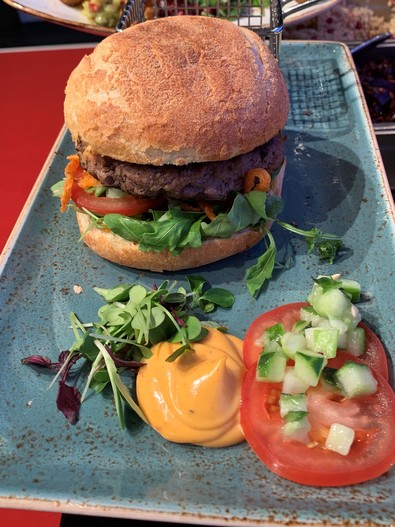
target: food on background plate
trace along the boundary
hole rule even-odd
[[[390,4],[392,0],[389,0],[387,7],[385,0],[381,0],[378,2],[367,0],[342,0],[329,9],[325,9],[322,13],[315,17],[289,25],[284,27],[283,37],[290,40],[296,39],[301,40],[327,40],[345,42],[361,42],[387,31],[393,31],[394,19],[390,12]]]
[[[71,156],[65,171],[66,179],[53,187],[54,194],[61,197],[61,210],[65,211],[71,199],[85,243],[100,256],[118,264],[153,271],[173,271],[201,266],[244,251],[268,236],[266,249],[258,260],[247,272],[247,286],[252,295],[256,295],[275,267],[276,245],[268,230],[273,221],[306,238],[310,252],[316,244],[320,257],[332,260],[342,242],[334,235],[322,233],[317,227],[305,232],[276,219],[282,205],[280,197],[285,166],[283,129],[289,112],[289,96],[279,66],[267,47],[255,33],[221,19],[196,16],[178,16],[148,21],[106,38],[72,72],[68,81],[64,106],[65,120],[78,153]]]
[[[259,12],[269,7],[270,0],[252,0],[252,2],[245,0],[218,0],[218,4],[212,5],[212,1],[205,2],[201,0],[197,4],[195,0],[186,0],[182,5],[172,1],[164,2],[155,2],[151,0],[144,1],[144,18],[148,20],[165,16],[186,15],[198,15],[231,19],[236,19],[240,16],[246,16],[253,10],[259,9]],[[112,27],[116,26],[121,16],[126,3],[124,0],[60,0],[65,4],[71,6],[82,6],[82,12],[89,21],[99,26]]]
[[[354,484],[373,479],[383,474],[395,464],[395,395],[388,381],[388,367],[385,351],[377,336],[361,322],[361,314],[355,305],[360,295],[360,284],[352,280],[323,276],[315,281],[306,303],[288,304],[261,315],[252,323],[245,336],[243,351],[247,372],[243,380],[242,393],[241,421],[246,440],[265,465],[276,474],[300,484],[322,486],[337,486]]]
[[[178,343],[160,342],[152,348],[152,356],[145,361],[145,366],[140,368],[136,380],[136,391],[138,403],[148,422],[161,436],[170,441],[181,443],[189,443],[201,446],[214,448],[230,446],[245,441],[240,422],[241,381],[245,370],[242,355],[243,340],[214,328],[208,328],[208,334],[201,340],[193,344],[193,352],[185,353],[172,363],[166,360],[178,347]]]
[[[122,14],[126,2],[123,0],[61,0],[64,4],[81,9],[83,14],[90,23],[103,27],[114,28],[117,24]]]
[[[63,3],[69,6],[75,7],[81,5],[83,0],[61,0],[62,2]]]
[[[123,0],[84,0],[82,3],[82,11],[88,20],[99,26],[112,28],[116,26],[122,14],[126,2]]]
[[[381,57],[377,56],[374,61],[373,59],[357,64],[357,69],[373,123],[395,123],[395,56]]]

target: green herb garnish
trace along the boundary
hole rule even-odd
[[[71,423],[78,421],[80,406],[90,388],[98,393],[108,386],[112,388],[117,414],[121,428],[125,428],[124,403],[145,421],[144,416],[133,399],[129,389],[122,379],[122,373],[129,371],[136,372],[152,354],[152,347],[160,341],[180,342],[180,346],[167,360],[171,362],[186,352],[193,352],[193,343],[205,337],[208,332],[200,320],[193,313],[196,309],[206,314],[214,311],[218,307],[231,308],[235,299],[232,293],[222,288],[212,288],[202,276],[187,276],[188,290],[168,281],[148,289],[139,284],[126,283],[107,289],[97,287],[93,289],[107,302],[98,309],[98,322],[82,323],[73,311],[70,315],[71,328],[74,335],[74,341],[68,351],[61,353],[57,362],[52,362],[46,357],[32,356],[22,359],[22,364],[31,364],[48,368],[58,372],[51,385],[60,378],[57,406]],[[73,367],[82,358],[89,366],[89,372],[81,395],[77,388],[66,383]]]

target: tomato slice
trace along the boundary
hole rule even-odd
[[[300,319],[300,309],[310,304],[300,302],[283,305],[260,315],[254,320],[248,329],[245,336],[243,350],[243,356],[245,364],[247,368],[256,362],[262,349],[262,345],[259,344],[259,339],[267,328],[277,323],[282,323],[287,331],[291,330],[294,323]],[[375,333],[363,323],[358,324],[364,328],[366,336],[366,352],[357,359],[366,364],[388,380],[389,376],[388,362],[385,350],[381,342]],[[349,357],[352,361],[353,357],[350,353]]]
[[[96,214],[103,215],[111,213],[121,214],[127,216],[134,216],[148,211],[149,209],[158,207],[160,201],[156,199],[140,198],[130,195],[126,195],[119,198],[97,197],[83,189],[75,182],[72,188],[72,199],[78,208],[84,208]]]
[[[310,435],[313,441],[309,446],[299,442],[284,439],[282,432],[283,422],[279,414],[278,399],[281,389],[281,384],[266,383],[256,380],[255,374],[256,364],[250,366],[244,378],[242,388],[241,423],[246,440],[264,464],[275,473],[298,484],[333,487],[354,484],[373,479],[385,473],[395,462],[395,395],[388,383],[380,374],[374,372],[378,385],[378,391],[373,395],[350,399],[339,398],[319,385],[307,391],[307,407],[309,419],[312,427]],[[332,422],[339,422],[356,430],[356,437],[348,455],[344,456],[324,448],[325,436]],[[348,353],[337,358],[338,364],[344,359],[348,359]]]

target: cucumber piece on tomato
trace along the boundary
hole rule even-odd
[[[336,452],[344,456],[348,455],[355,438],[355,431],[351,428],[345,425],[338,423],[333,423],[330,427],[328,435],[325,442],[325,447],[329,450]]]
[[[303,381],[311,386],[317,386],[321,373],[323,369],[327,363],[327,359],[323,355],[311,352],[305,351],[301,352],[297,351],[294,358],[295,362],[294,368],[295,370],[295,374],[303,380]]]
[[[287,366],[285,371],[282,388],[282,393],[293,394],[304,393],[308,389],[310,385],[303,380],[296,374],[293,366]]]
[[[271,382],[275,383],[280,382],[284,379],[287,357],[281,352],[276,351],[268,352],[263,351],[260,355],[258,361],[256,371],[256,378],[258,381]]]
[[[316,312],[311,305],[309,306],[305,306],[300,309],[300,320],[312,325],[316,325],[316,322],[317,318],[320,318],[318,314]]]
[[[350,298],[353,303],[359,302],[360,301],[361,291],[361,285],[357,281],[349,279],[342,279],[340,280],[341,284],[340,287]]]
[[[340,367],[334,375],[336,382],[340,388],[343,395],[347,398],[351,398],[369,395],[376,393],[377,389],[377,382],[370,368],[366,365],[361,363],[357,363],[350,361],[348,361]]]
[[[302,320],[297,320],[293,325],[291,331],[294,333],[302,333],[302,335],[306,328],[310,327],[311,323],[310,321]]]
[[[337,370],[338,369],[326,366],[325,366],[322,372],[320,379],[321,384],[329,391],[336,393],[341,394],[341,390],[336,380],[335,373],[336,375]]]
[[[356,328],[347,332],[347,337],[346,348],[348,352],[355,356],[359,356],[365,353],[366,347],[366,337],[364,329],[361,327],[356,327]]]
[[[311,427],[310,423],[308,419],[308,413],[305,411],[291,411],[285,416],[284,420],[284,424],[282,428],[283,436],[286,440],[292,440],[304,443],[308,443],[310,441],[309,434]]]
[[[302,412],[306,413],[307,409],[306,394],[302,393],[294,394],[282,393],[279,398],[280,416],[284,418],[291,412]]]
[[[334,358],[336,355],[338,347],[338,342],[339,330],[334,328],[313,327],[315,328],[307,328],[305,331],[306,343],[308,349],[316,353],[320,353],[329,358]]]
[[[351,302],[350,298],[338,289],[331,289],[324,292],[317,292],[312,295],[311,302],[314,309],[319,315],[329,319],[333,318],[342,320],[345,312],[350,308]]]
[[[272,352],[282,352],[282,347],[280,343],[275,340],[272,340],[265,346],[263,350],[265,353]]]
[[[266,329],[263,335],[262,343],[265,348],[268,344],[268,343],[273,341],[276,342],[280,342],[282,336],[285,332],[284,324],[278,323]]]
[[[283,352],[290,358],[294,358],[294,356],[297,351],[301,351],[305,349],[307,345],[305,336],[302,333],[286,332],[282,336],[280,341],[282,348]]]

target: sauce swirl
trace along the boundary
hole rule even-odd
[[[242,358],[242,340],[234,336],[209,327],[208,334],[203,340],[193,343],[193,351],[186,352],[173,362],[166,362],[167,358],[179,347],[179,343],[160,342],[152,349],[153,355],[139,371],[136,386],[139,405],[151,426],[167,440],[180,443],[190,443],[207,447],[223,447],[236,444],[244,440],[240,424],[241,381],[245,370]]]

